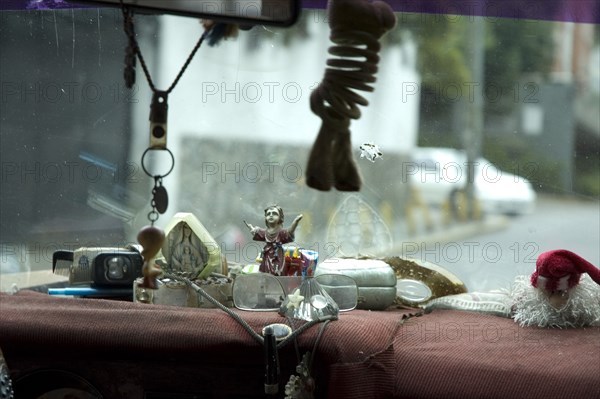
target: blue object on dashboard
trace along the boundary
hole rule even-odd
[[[104,288],[82,287],[63,287],[61,288],[48,288],[48,295],[78,296],[85,297],[120,297],[129,295],[133,296],[133,288]]]

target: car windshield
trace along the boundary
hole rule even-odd
[[[379,64],[371,91],[357,91],[368,103],[359,104],[360,115],[350,121],[350,152],[359,169],[362,183],[359,191],[317,190],[308,186],[307,165],[313,144],[319,150],[317,175],[326,175],[337,153],[329,154],[316,139],[323,120],[311,109],[311,95],[323,80],[332,41],[324,2],[310,2],[292,27],[261,26],[243,27],[232,37],[202,43],[195,54],[191,53],[207,26],[194,17],[134,13],[133,35],[144,59],[131,68],[132,43],[120,7],[74,7],[66,1],[3,1],[0,13],[0,127],[1,131],[0,280],[2,292],[67,283],[75,261],[67,256],[63,274],[52,272],[58,254],[83,248],[134,249],[140,229],[152,222],[163,229],[185,221],[202,240],[173,253],[181,264],[210,264],[215,247],[229,269],[215,269],[224,274],[256,264],[264,249],[252,227],[264,227],[268,217],[281,220],[287,229],[300,214],[293,238],[295,246],[318,253],[317,269],[327,258],[403,256],[441,266],[464,282],[469,291],[487,291],[508,288],[517,275],[530,275],[540,252],[563,247],[597,264],[600,257],[600,80],[599,76],[600,38],[597,20],[586,18],[586,9],[545,15],[546,10],[521,9],[517,14],[422,9],[396,5],[396,26],[380,38]],[[151,128],[165,131],[168,151],[148,151]],[[121,278],[122,266],[115,260],[104,278]],[[134,69],[135,81],[129,89],[124,77]],[[265,210],[274,204],[281,207],[270,217]],[[185,237],[185,225],[179,224],[180,237]]]

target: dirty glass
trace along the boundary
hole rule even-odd
[[[306,186],[305,163],[321,122],[309,108],[309,95],[323,77],[330,44],[327,15],[321,8],[304,9],[298,23],[289,29],[256,26],[214,46],[203,44],[168,97],[168,146],[175,158],[174,170],[162,180],[169,196],[168,210],[155,223],[164,227],[177,212],[192,212],[216,241],[230,266],[253,264],[263,245],[253,239],[244,221],[263,227],[265,207],[276,203],[283,208],[285,226],[302,213],[295,237],[297,245],[318,252],[320,261],[339,256],[404,256],[437,264],[456,274],[472,292],[507,288],[517,275],[532,273],[538,253],[564,247],[597,264],[599,258],[600,214],[599,30],[598,24],[442,13],[396,12],[397,26],[383,38],[374,92],[360,92],[370,104],[361,107],[361,118],[351,121],[352,149],[364,180],[360,192],[317,191]],[[3,292],[54,281],[51,271],[54,251],[91,247],[114,247],[135,243],[138,230],[147,223],[154,180],[143,172],[141,158],[148,145],[151,89],[139,63],[133,88],[126,88],[123,76],[126,39],[121,11],[113,8],[62,8],[49,10],[27,9],[0,11],[1,247],[0,281]],[[196,19],[171,16],[135,15],[137,39],[155,87],[165,91],[174,81],[204,28]],[[170,167],[170,157],[158,152],[145,161],[152,174],[161,174]],[[381,154],[377,158],[360,146],[366,144],[376,145]]]

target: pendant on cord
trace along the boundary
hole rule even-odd
[[[212,28],[206,28],[204,32],[200,37],[169,89],[165,91],[157,90],[153,82],[136,38],[133,17],[133,11],[120,0],[124,21],[124,30],[128,40],[126,51],[124,77],[127,88],[133,87],[135,80],[136,57],[139,60],[149,85],[153,92],[152,102],[150,108],[150,144],[143,154],[141,160],[142,168],[146,174],[154,179],[154,186],[152,190],[151,211],[147,214],[150,225],[142,228],[138,234],[138,241],[143,248],[141,253],[144,263],[142,270],[144,278],[140,287],[154,289],[158,288],[157,278],[162,274],[162,270],[153,260],[161,249],[165,239],[165,234],[163,230],[154,226],[154,222],[158,220],[159,214],[164,214],[168,207],[168,193],[162,182],[163,178],[170,174],[173,169],[175,161],[172,153],[167,147],[167,131],[168,95],[174,88],[190,63],[195,54]],[[144,162],[148,151],[165,151],[170,155],[171,165],[167,173],[161,175],[150,173]]]
[[[152,191],[153,196],[152,203],[153,208],[160,214],[164,214],[166,212],[168,205],[168,196],[166,188],[162,184],[162,178],[156,175],[155,180],[155,185]]]
[[[154,226],[154,222],[158,219],[159,215],[165,213],[168,207],[168,193],[163,184],[163,178],[170,174],[175,164],[173,153],[167,148],[167,134],[168,92],[154,89],[150,110],[149,120],[150,124],[149,135],[149,146],[142,156],[142,167],[145,173],[154,179],[151,202],[152,210],[148,213],[148,218],[151,224],[142,228],[138,234],[138,241],[143,248],[142,255],[144,262],[142,270],[143,276],[143,281],[140,287],[150,289],[158,289],[158,279],[163,270],[155,263],[154,259],[162,247],[165,239],[165,234],[163,230]],[[150,151],[166,151],[171,157],[171,166],[165,175],[153,174],[148,171],[144,162],[146,154]]]

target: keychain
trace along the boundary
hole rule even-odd
[[[163,178],[170,174],[175,164],[173,153],[167,148],[167,128],[168,96],[177,84],[206,37],[210,34],[214,26],[207,26],[170,87],[164,91],[158,90],[154,84],[136,39],[133,17],[133,11],[120,0],[124,21],[124,30],[128,40],[128,44],[126,48],[124,77],[127,88],[132,88],[135,82],[135,76],[136,56],[140,63],[153,94],[150,110],[150,144],[142,156],[142,168],[146,174],[154,179],[151,204],[152,208],[148,215],[149,225],[142,228],[137,237],[138,241],[143,248],[141,254],[144,261],[142,270],[144,279],[141,288],[157,289],[157,278],[162,272],[159,266],[155,264],[154,259],[162,247],[165,239],[165,232],[154,225],[160,214],[164,214],[168,207],[168,196],[167,191],[163,184]],[[145,158],[149,151],[167,151],[171,159],[171,168],[163,175],[151,174],[147,169],[144,163]]]
[[[142,168],[147,175],[154,178],[154,186],[152,190],[152,198],[151,203],[152,209],[148,214],[148,218],[150,225],[142,228],[138,234],[137,239],[139,243],[143,248],[141,254],[144,261],[142,270],[144,278],[141,288],[157,289],[157,278],[163,271],[154,263],[154,259],[162,247],[165,239],[165,232],[160,228],[154,226],[154,222],[158,220],[159,215],[165,213],[168,207],[168,194],[166,189],[162,183],[163,178],[170,174],[174,166],[174,157],[171,151],[167,148],[155,148],[149,147],[144,153],[142,157]],[[145,166],[144,160],[146,156],[152,150],[167,151],[171,158],[171,168],[163,175],[152,175]],[[152,141],[152,131],[150,135]]]
[[[154,179],[154,186],[152,190],[152,198],[151,202],[152,210],[148,213],[148,218],[150,225],[142,228],[138,234],[137,240],[143,248],[141,254],[144,260],[142,271],[144,278],[141,288],[157,289],[157,278],[163,271],[155,264],[154,259],[162,247],[165,239],[165,234],[163,230],[154,226],[154,222],[158,219],[159,215],[165,213],[168,207],[168,194],[166,189],[163,184],[163,178],[170,174],[174,167],[175,163],[173,153],[166,147],[167,137],[167,112],[168,108],[167,99],[167,92],[155,91],[151,105],[150,120],[150,145],[145,151],[142,156],[142,168],[146,174]],[[152,175],[145,166],[144,160],[149,151],[167,151],[171,159],[171,166],[165,175]]]

